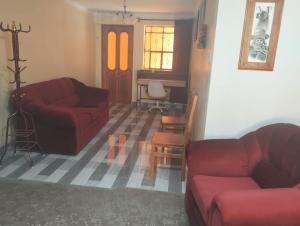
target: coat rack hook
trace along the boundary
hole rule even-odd
[[[7,66],[7,67],[11,72],[15,73],[15,72],[11,67]]]
[[[27,67],[26,65],[25,67],[23,67],[20,71],[20,72],[24,71]]]

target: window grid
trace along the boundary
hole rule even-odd
[[[150,67],[145,69],[155,69],[168,70],[172,70],[172,68],[165,68],[163,67],[164,59],[164,54],[172,54],[172,61],[173,63],[174,45],[174,27],[170,26],[145,26],[145,39],[146,39],[147,36],[147,34],[149,34],[149,38],[150,46],[149,50],[146,49],[146,40],[145,41],[144,48],[144,67],[146,64],[146,60],[145,53],[149,53],[149,59],[147,64]],[[161,43],[162,44],[161,51],[156,50],[152,50],[152,36],[153,32],[155,34],[162,34]],[[168,51],[164,50],[165,37],[169,34],[169,35],[173,35],[173,43],[171,43],[173,51]],[[159,53],[160,55],[160,68],[153,68],[152,65],[152,53]],[[162,31],[156,31],[152,29],[155,28],[162,28]],[[169,30],[171,28],[172,31],[167,31],[165,30]]]

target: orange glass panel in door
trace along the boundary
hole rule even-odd
[[[128,33],[126,32],[121,32],[120,37],[120,70],[125,71],[128,69],[128,53],[129,55],[128,48],[129,41],[128,37]]]
[[[108,69],[113,70],[117,69],[116,68],[116,39],[117,37],[115,32],[109,32],[108,35],[108,44],[107,42],[108,48],[107,47],[108,52],[107,55],[108,61],[107,65]]]

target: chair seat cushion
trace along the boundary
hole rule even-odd
[[[192,178],[191,185],[191,189],[196,202],[199,209],[204,219],[207,223],[209,211],[211,207],[214,198],[217,194],[228,191],[243,190],[256,189],[260,189],[260,188],[251,177],[218,177],[201,175],[197,175]]]
[[[184,125],[186,122],[186,118],[183,116],[173,116],[167,115],[169,116],[162,116],[161,119],[162,124],[171,125]]]
[[[185,144],[185,139],[183,134],[170,133],[162,132],[155,132],[152,138],[152,144],[158,145],[169,146],[184,146]]]

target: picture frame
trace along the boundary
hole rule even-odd
[[[285,0],[247,0],[247,4],[245,17],[243,35],[241,45],[240,57],[239,62],[239,69],[246,70],[260,70],[273,71],[279,34],[284,1]]]
[[[198,8],[196,17],[194,23],[194,41],[197,41],[198,39],[198,32],[199,28],[200,16],[201,11],[200,8]]]
[[[199,40],[199,38],[201,35],[202,28],[205,21],[206,5],[206,0],[204,0],[200,6],[199,7],[197,11],[197,13],[194,24],[194,40],[195,42]]]

